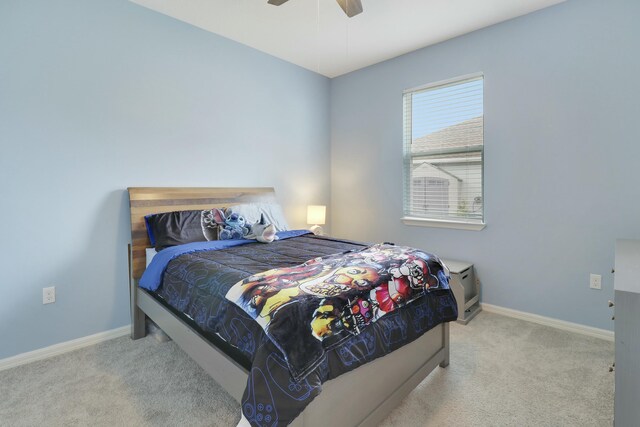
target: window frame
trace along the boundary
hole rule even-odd
[[[484,170],[485,160],[484,115],[484,88],[485,78],[484,73],[480,72],[460,76],[435,82],[404,90],[402,95],[403,113],[402,129],[403,135],[403,215],[401,219],[404,225],[479,231],[486,227],[485,196],[485,183]],[[409,201],[406,199],[411,197],[410,191],[412,179],[411,170],[412,161],[414,157],[411,153],[411,141],[412,135],[405,132],[408,123],[410,128],[413,121],[412,111],[411,107],[407,112],[406,103],[406,95],[439,87],[449,86],[479,79],[482,79],[483,95],[482,104],[483,108],[482,119],[483,123],[482,130],[481,169],[482,213],[480,222],[476,221],[467,221],[455,219],[426,218],[413,216],[409,215],[408,210]],[[411,115],[407,118],[407,113]]]

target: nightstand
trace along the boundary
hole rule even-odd
[[[450,260],[442,260],[449,269],[451,278],[450,283],[450,287],[453,292],[457,302],[458,310],[458,317],[457,321],[462,324],[466,324],[481,311],[479,300],[480,286],[475,278],[474,267],[472,263]]]

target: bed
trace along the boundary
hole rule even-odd
[[[139,287],[138,283],[146,267],[146,249],[151,246],[145,225],[144,217],[149,214],[182,210],[207,209],[214,207],[227,207],[243,203],[275,201],[275,191],[271,188],[129,188],[131,216],[131,243],[129,247],[129,260],[132,328],[131,335],[134,340],[145,336],[145,321],[148,316],[235,399],[241,403],[250,373],[250,366],[227,347],[159,300],[156,295]],[[445,322],[434,327],[413,341],[384,356],[358,367],[323,384],[322,391],[291,424],[296,427],[309,426],[372,426],[377,424],[436,367],[446,367],[449,362],[449,324]]]

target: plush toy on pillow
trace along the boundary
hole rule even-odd
[[[224,223],[221,224],[222,228],[219,238],[220,240],[241,239],[245,237],[250,231],[251,226],[247,226],[246,222],[243,216],[233,212],[231,208],[227,208],[224,213],[225,215]]]
[[[244,237],[250,239],[255,239],[259,242],[265,243],[269,243],[275,240],[278,240],[278,236],[276,234],[276,227],[272,224],[267,224],[263,213],[260,219],[256,223],[251,226],[251,232]]]

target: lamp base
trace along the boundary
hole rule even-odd
[[[315,235],[319,235],[320,236],[324,235],[322,227],[319,225],[314,225],[308,229]]]

